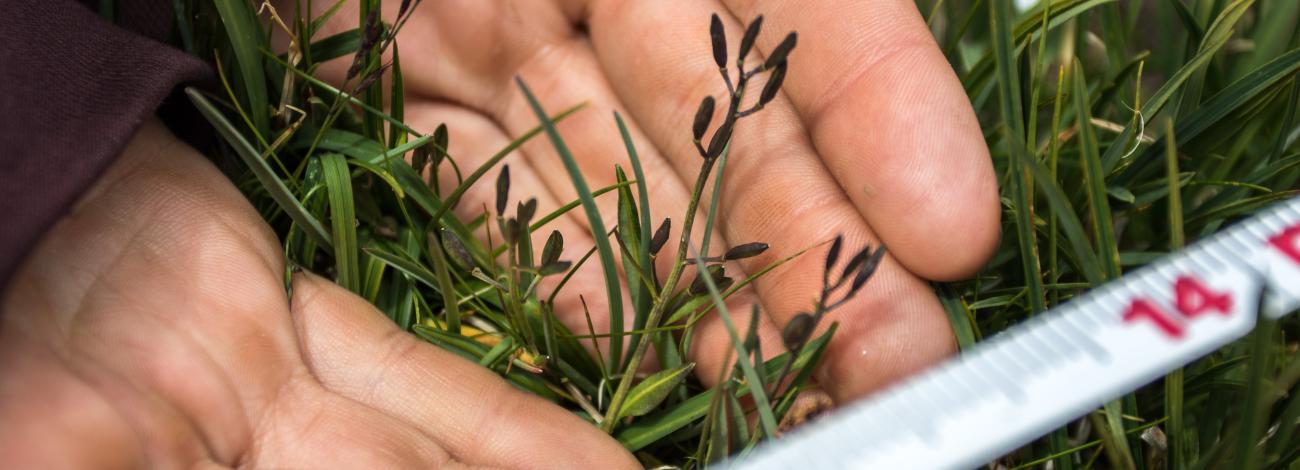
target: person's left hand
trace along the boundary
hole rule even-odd
[[[637,463],[618,443],[568,411],[515,388],[485,368],[404,333],[367,302],[325,279],[302,273],[294,275],[292,303],[285,293],[283,258],[273,234],[248,202],[216,168],[154,121],[146,124],[123,154],[42,241],[13,278],[0,304],[0,468],[408,468],[488,466],[519,468],[635,468]]]

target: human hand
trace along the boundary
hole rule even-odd
[[[415,128],[428,130],[445,121],[452,133],[451,152],[463,167],[474,168],[509,139],[538,124],[511,79],[521,75],[551,112],[585,101],[591,106],[558,125],[592,187],[614,184],[613,165],[627,161],[612,115],[615,109],[625,115],[647,172],[655,223],[667,216],[680,223],[700,161],[691,139],[691,118],[704,95],[726,95],[712,56],[708,34],[709,15],[719,13],[728,32],[730,63],[744,25],[761,13],[766,18],[749,63],[756,63],[792,29],[800,34],[781,95],[761,112],[737,124],[723,187],[714,248],[761,240],[772,246],[764,255],[726,268],[734,278],[842,233],[849,248],[884,242],[891,254],[863,293],[833,314],[840,327],[817,378],[839,402],[860,396],[937,361],[955,350],[950,327],[926,279],[952,280],[973,274],[995,250],[999,236],[999,205],[994,174],[978,124],[962,89],[910,0],[794,2],[477,1],[422,2],[398,36],[406,90],[406,116]],[[824,248],[791,262],[730,299],[738,329],[747,328],[749,304],[758,302],[766,313],[760,326],[766,358],[781,352],[780,328],[798,312],[808,310],[820,287]],[[541,213],[575,197],[570,181],[548,142],[537,139],[509,158],[515,197],[538,197]],[[556,304],[558,314],[576,331],[586,330],[580,293],[597,313],[606,309],[599,265],[587,263]],[[692,355],[702,380],[712,383],[732,346],[720,320],[712,315],[698,325]],[[580,213],[558,221],[568,243],[567,259],[579,258],[593,242]],[[460,206],[466,218],[476,216],[494,197],[489,184],[480,184]],[[318,37],[356,26],[357,5],[350,1]],[[324,76],[340,83],[349,64],[341,60],[322,69]],[[605,221],[614,220],[614,198],[600,200]],[[400,2],[385,2],[385,16],[391,23]],[[442,189],[455,185],[452,174],[444,171]],[[600,328],[604,315],[591,315]]]
[[[483,368],[405,334],[363,300],[327,281],[307,274],[294,275],[292,304],[285,295],[282,256],[273,234],[239,192],[212,165],[152,121],[139,132],[122,156],[45,237],[15,276],[0,304],[0,449],[2,468],[172,468],[259,467],[399,468],[475,466],[562,468],[631,468],[637,464],[617,443],[565,410],[516,389]]]

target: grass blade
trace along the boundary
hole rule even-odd
[[[212,0],[224,25],[238,65],[241,79],[239,85],[247,99],[247,109],[254,123],[258,134],[264,136],[269,134],[268,102],[265,73],[259,52],[261,45],[266,42],[249,2],[245,0]]]
[[[1165,377],[1165,408],[1169,421],[1166,427],[1170,469],[1181,470],[1187,466],[1185,425],[1184,420],[1184,369],[1178,368]],[[1168,195],[1168,215],[1170,227],[1170,251],[1181,250],[1185,244],[1183,225],[1183,211],[1177,149],[1172,119],[1166,122],[1166,160]]]
[[[330,218],[332,229],[337,284],[355,293],[361,294],[361,276],[359,269],[355,209],[353,203],[352,181],[346,160],[340,153],[326,153],[320,157],[330,210]]]
[[[766,436],[776,436],[777,425],[770,402],[762,385],[764,381],[759,378],[755,369],[749,360],[750,355],[738,334],[730,314],[718,289],[711,276],[700,276],[699,279],[703,280],[725,326],[737,354],[737,362],[741,367],[755,405],[761,427]],[[697,256],[694,261],[698,272],[706,272],[707,268],[702,258]]]
[[[316,243],[328,252],[332,252],[333,245],[332,238],[319,221],[307,211],[270,166],[214,105],[195,88],[188,87],[184,90],[189,98],[200,112],[235,151],[254,174],[265,190],[288,216]]]
[[[524,94],[535,115],[539,120],[566,169],[582,202],[604,271],[604,277],[608,299],[610,324],[609,363],[612,368],[622,363],[623,329],[622,295],[617,267],[614,257],[599,210],[595,203],[594,198],[573,156],[555,126],[555,122],[547,115],[541,105],[522,79],[517,77],[515,81]],[[467,178],[466,185],[471,182]]]

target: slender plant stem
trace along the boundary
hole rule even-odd
[[[676,254],[677,258],[661,292],[670,293],[674,291],[684,269],[684,261],[689,245],[690,235],[701,197],[716,159],[706,158],[697,178],[683,223],[678,250]],[[648,351],[650,341],[641,341],[634,352],[611,400],[606,416],[617,416],[629,390],[636,371],[639,370],[641,361]],[[668,295],[664,295],[653,306],[644,326],[649,329],[656,328],[661,320],[666,308]],[[607,432],[612,432],[617,422],[614,418],[602,422],[602,428]]]
[[[692,191],[679,239],[679,245],[672,268],[662,290],[663,294],[653,305],[644,325],[645,330],[653,330],[658,327],[680,279],[685,267],[694,220],[712,169],[719,159],[717,155],[710,157],[698,143],[703,162]],[[621,377],[606,414],[610,417],[617,416],[643,359],[647,353],[650,341],[640,341],[625,368],[626,373]],[[730,100],[723,124],[718,127],[716,132],[726,128],[734,129],[735,121],[739,119],[739,108],[749,76],[742,73],[733,86],[726,68],[720,70],[728,89]],[[602,429],[611,434],[617,423],[617,419],[609,419],[602,423]]]

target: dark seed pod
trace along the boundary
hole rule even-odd
[[[769,248],[768,244],[760,242],[752,242],[733,247],[726,252],[723,257],[726,260],[735,260],[748,258],[760,255]]]
[[[510,185],[509,169],[508,165],[504,165],[500,173],[496,183],[496,202],[495,206],[498,216],[503,215],[505,211],[507,202]]]
[[[848,279],[849,277],[854,275],[863,262],[864,262],[871,256],[872,252],[870,245],[867,245],[852,257],[848,263],[843,268],[840,279]]]
[[[527,227],[536,213],[537,206],[537,202],[536,198],[530,198],[528,201],[518,204],[516,215],[520,222],[521,227]]]
[[[446,254],[452,259],[458,261],[465,269],[472,269],[475,265],[473,258],[469,251],[458,237],[445,229],[441,230],[442,245]]]
[[[773,69],[778,65],[784,63],[792,49],[796,46],[797,40],[797,32],[790,32],[778,45],[771,53],[768,57],[764,65],[764,69]]]
[[[724,293],[728,289],[734,284],[734,279],[728,276],[724,276],[716,281],[715,283],[719,293]]]
[[[759,101],[759,106],[764,105],[774,99],[781,87],[785,78],[788,63],[782,62],[777,67],[771,74],[761,93]]]
[[[539,268],[539,274],[542,276],[548,276],[565,272],[569,269],[572,264],[570,261],[553,261],[555,262],[548,263]]]
[[[380,41],[384,29],[382,23],[379,18],[380,9],[376,8],[370,11],[366,17],[361,45],[361,50],[368,50],[375,46]]]
[[[402,5],[398,5],[398,18],[402,17],[406,12],[407,8],[411,8],[411,0],[402,0]]]
[[[439,125],[434,132],[431,142],[431,155],[435,169],[448,154],[449,137],[447,128],[445,123]]]
[[[752,304],[751,315],[749,327],[743,343],[746,351],[753,352],[760,346],[760,340],[758,334],[758,330],[760,310],[758,304]]]
[[[757,36],[760,30],[763,19],[763,15],[759,15],[749,24],[741,41],[737,57],[738,61],[743,61],[750,51],[755,42]]]
[[[361,40],[357,51],[354,56],[353,61],[346,75],[346,79],[350,80],[356,77],[363,68],[371,50],[378,42],[382,32],[382,28],[378,17],[379,9],[373,9],[367,16],[363,22],[363,31]]]
[[[852,285],[850,289],[850,294],[858,291],[872,276],[878,267],[886,251],[882,244],[862,266],[855,277]]]
[[[837,235],[832,244],[826,256],[825,268],[824,272],[829,273],[838,260],[842,248],[843,240],[842,235]]]
[[[715,101],[712,96],[706,96],[700,104],[694,119],[693,128],[693,135],[695,140],[698,141],[702,138],[710,123],[714,113]]]
[[[782,334],[783,343],[787,350],[792,351],[799,350],[806,342],[811,335],[815,322],[815,318],[810,314],[805,312],[801,312],[791,319],[784,328]]]
[[[357,84],[352,93],[360,93],[371,86],[379,80],[391,65],[391,63],[383,65],[377,69],[366,75],[366,77]]]
[[[727,56],[725,34],[720,18],[717,14],[713,14],[711,18],[710,33],[712,41],[712,49],[715,61],[719,68],[725,67],[726,58]]]
[[[514,218],[508,218],[505,222],[502,228],[504,238],[507,244],[511,245],[515,244],[519,237],[520,233],[520,225],[518,220]]]
[[[357,55],[353,58],[355,59],[347,71],[345,79],[350,80],[356,77],[360,72],[363,62],[364,53],[362,51],[358,51]]]
[[[734,119],[726,119],[723,123],[715,132],[711,140],[706,153],[706,158],[712,159],[718,157],[726,146],[731,137],[734,123]]]
[[[415,149],[412,153],[411,166],[417,175],[422,175],[430,160],[430,156],[427,144],[426,146],[421,146]]]
[[[543,265],[551,264],[558,260],[562,253],[564,242],[562,234],[558,230],[552,231],[545,244],[542,253],[540,263]]]
[[[671,231],[671,218],[665,218],[652,237],[648,248],[651,254],[658,254],[667,241]]]
[[[725,268],[719,264],[708,266],[706,273],[700,274],[694,279],[688,288],[688,294],[692,296],[700,295],[708,292],[708,288],[704,276],[706,275],[713,280],[715,285],[719,285],[725,276]]]

